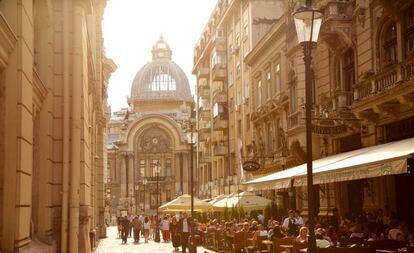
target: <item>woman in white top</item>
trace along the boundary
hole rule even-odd
[[[161,224],[162,234],[164,242],[169,242],[170,240],[170,221],[169,221],[167,216],[164,216],[163,221],[162,219]]]
[[[143,225],[144,231],[145,243],[148,243],[149,231],[150,231],[151,223],[150,219],[146,216],[144,219],[144,223]]]

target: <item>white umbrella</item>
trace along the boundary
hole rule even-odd
[[[213,199],[208,202],[213,205],[217,202],[229,196],[230,195],[221,194],[223,195],[219,195],[214,198]]]
[[[187,211],[191,211],[191,195],[187,194],[183,194],[175,199],[159,207],[159,210],[165,212],[172,212]],[[212,210],[212,204],[203,201],[195,197],[194,198],[194,211],[203,212]]]
[[[271,200],[261,197],[249,192],[244,192],[237,194],[237,193],[229,195],[229,196],[221,200],[220,200],[213,204],[213,206],[215,210],[219,209],[223,209],[227,207],[230,208],[234,206],[239,206],[243,207],[244,210],[262,210],[268,205],[271,203]]]

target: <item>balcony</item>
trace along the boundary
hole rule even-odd
[[[210,127],[202,126],[204,127],[200,127],[199,131],[198,140],[201,141],[207,141],[207,140],[211,135],[211,131]]]
[[[209,121],[211,117],[211,110],[206,108],[201,108],[199,111],[199,115],[200,119],[207,121]]]
[[[200,78],[199,77],[198,82],[199,89],[209,89],[209,83],[207,78]]]
[[[227,144],[226,146],[224,143],[222,143],[214,145],[213,151],[213,155],[216,156],[227,156],[228,152]]]
[[[209,76],[209,68],[207,67],[200,67],[198,71],[197,76],[200,78],[208,78]]]
[[[391,66],[385,69],[379,73],[370,75],[371,76],[366,77],[359,83],[354,87],[354,102],[357,103],[363,102],[367,99],[373,97],[378,97],[386,93],[389,93],[391,89],[407,84],[405,82],[414,78],[414,61],[405,61],[405,62]]]
[[[328,1],[327,5],[324,12],[324,20],[328,21],[333,20],[348,20],[352,19],[353,13],[353,9],[352,4],[348,1]]]
[[[200,162],[201,164],[206,163],[210,163],[211,161],[211,154],[208,152],[202,152],[201,156],[200,157]]]
[[[217,64],[213,67],[212,72],[212,77],[213,81],[224,81],[226,79],[227,75],[226,66],[223,64]]]
[[[224,37],[219,37],[215,36],[214,39],[213,44],[214,42],[214,47],[215,51],[220,52],[225,52],[226,50],[226,41]]]
[[[213,103],[213,104],[218,103],[227,103],[227,94],[226,92],[221,90],[222,89],[216,89],[213,93],[213,99],[212,97]]]
[[[296,128],[300,126],[304,126],[303,118],[302,113],[303,112],[299,110],[293,113],[288,116],[288,129],[290,130]]]
[[[213,130],[217,131],[221,131],[222,130],[227,129],[228,125],[228,123],[226,115],[223,113],[222,113],[215,117],[214,116],[213,123]]]
[[[204,87],[203,87],[199,89],[198,92],[200,97],[205,98],[209,98],[210,94],[210,92],[208,88]]]
[[[354,102],[352,103],[351,110],[358,118],[376,123],[381,120],[389,119],[393,120],[397,119],[399,115],[403,115],[413,109],[414,109],[414,86],[412,82],[414,79],[414,60],[407,60],[403,62],[389,66],[378,73],[369,72],[362,76],[362,80],[354,86]]]

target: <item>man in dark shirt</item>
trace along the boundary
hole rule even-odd
[[[127,216],[125,216],[122,221],[122,233],[121,238],[122,236],[122,242],[126,244],[127,243],[127,239],[130,229],[130,223]]]
[[[188,244],[188,239],[190,235],[193,224],[192,223],[192,218],[189,218],[187,213],[185,212],[184,212],[178,223],[178,231],[180,232],[181,236],[182,253],[186,253],[186,251]]]

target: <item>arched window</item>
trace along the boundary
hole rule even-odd
[[[407,11],[405,17],[406,37],[406,54],[409,54],[414,53],[414,6]]]
[[[352,48],[350,48],[343,54],[342,61],[343,86],[342,87],[346,95],[346,105],[350,105],[352,102],[352,88],[355,83],[355,71],[354,52]]]
[[[393,22],[386,26],[383,35],[383,41],[382,45],[383,55],[383,61],[384,65],[386,65],[393,64],[397,62],[397,28],[395,22]]]
[[[290,109],[290,113],[293,113],[297,111],[297,86],[296,79],[294,71],[290,71],[289,74],[289,91]]]

